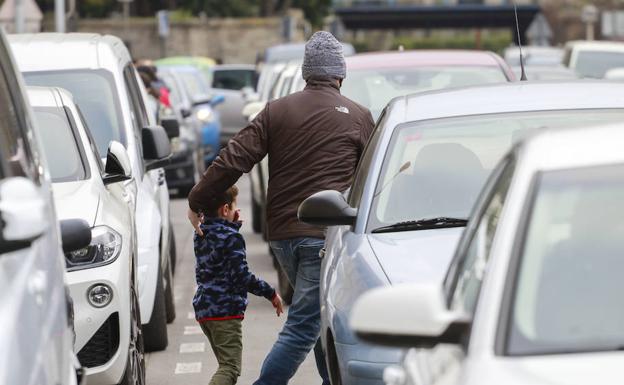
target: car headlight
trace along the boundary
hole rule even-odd
[[[120,234],[108,226],[96,226],[91,229],[92,235],[92,240],[90,245],[85,248],[65,254],[68,270],[76,270],[101,266],[113,262],[119,256],[122,245],[122,238]]]
[[[197,119],[205,123],[212,122],[214,119],[214,114],[212,110],[208,108],[204,107],[197,110],[196,115]]]

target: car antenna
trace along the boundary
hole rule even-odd
[[[527,81],[527,79],[524,64],[524,58],[522,50],[522,43],[520,35],[519,24],[518,20],[517,7],[517,6],[514,0],[513,7],[514,5],[514,10],[516,29],[518,41],[520,59],[521,75],[520,81]]]

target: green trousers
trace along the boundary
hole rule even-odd
[[[232,319],[230,320],[207,321],[200,324],[203,331],[208,338],[219,365],[217,370],[210,381],[209,385],[235,385],[241,373],[242,359],[242,319]]]

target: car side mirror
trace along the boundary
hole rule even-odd
[[[212,97],[210,101],[211,106],[214,107],[225,102],[225,96],[220,94],[217,94]]]
[[[0,185],[0,253],[6,253],[26,248],[42,235],[50,224],[46,217],[45,202],[37,186],[29,179],[22,177],[6,178]]]
[[[90,245],[92,238],[92,234],[90,226],[85,220],[79,219],[67,219],[60,221],[61,236],[63,252],[67,253],[85,248]]]
[[[111,141],[108,149],[105,167],[105,172],[102,178],[105,185],[106,185],[132,179],[132,170],[130,160],[127,152],[124,146],[119,142],[115,141]]]
[[[189,109],[185,108],[181,108],[180,110],[180,114],[181,114],[183,118],[187,118],[191,116],[192,115],[192,111]]]
[[[430,348],[442,343],[453,344],[460,344],[469,330],[471,321],[467,315],[452,311],[448,309],[440,286],[433,284],[401,284],[396,286],[373,289],[361,296],[355,303],[351,313],[350,325],[358,337],[366,342],[395,347],[405,347]]]
[[[175,117],[163,117],[160,122],[162,127],[163,127],[167,134],[170,139],[172,138],[179,137],[180,135],[180,124],[177,118]]]
[[[143,156],[146,161],[146,171],[162,167],[169,162],[171,154],[171,146],[170,141],[163,127],[159,126],[150,126],[143,128],[142,133]]]
[[[298,217],[301,222],[313,225],[325,226],[346,225],[354,225],[358,211],[354,208],[350,207],[344,196],[340,192],[333,190],[326,190],[314,194],[307,198],[299,205],[298,212]]]

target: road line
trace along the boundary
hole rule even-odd
[[[204,342],[201,342],[197,343],[182,343],[180,346],[179,353],[183,354],[186,353],[198,353],[205,352],[205,344]]]
[[[198,335],[203,334],[203,333],[200,326],[185,326],[184,329],[184,335]]]
[[[185,374],[200,373],[202,369],[202,363],[200,362],[188,362],[184,363],[176,363],[175,374]]]
[[[187,317],[189,319],[195,319],[195,315],[194,312],[188,312]]]

